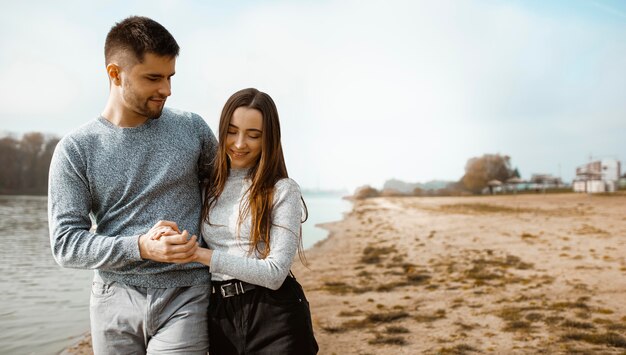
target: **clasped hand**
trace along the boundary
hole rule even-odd
[[[199,247],[196,234],[189,237],[189,233],[186,229],[181,233],[176,223],[171,221],[159,221],[146,233],[139,237],[139,246],[141,258],[160,262],[177,263],[186,263],[195,261],[198,257],[196,252]]]

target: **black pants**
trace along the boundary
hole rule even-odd
[[[289,275],[278,290],[273,290],[258,286],[254,289],[233,297],[224,298],[218,293],[212,294],[209,307],[209,354],[214,355],[243,354],[303,354],[317,354],[318,346],[313,333],[309,304],[299,283]]]

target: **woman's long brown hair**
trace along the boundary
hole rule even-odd
[[[256,251],[262,258],[266,258],[270,252],[270,230],[272,226],[272,210],[275,185],[279,180],[288,177],[281,142],[281,136],[278,112],[274,103],[270,96],[252,87],[235,92],[227,101],[220,115],[218,151],[213,166],[211,178],[204,187],[204,195],[201,219],[211,225],[209,218],[209,211],[215,205],[225,186],[230,170],[230,161],[227,154],[226,139],[231,118],[235,110],[240,107],[259,110],[262,115],[262,134],[261,153],[258,159],[250,169],[247,177],[252,182],[247,192],[247,200],[240,205],[239,218],[238,223],[241,224],[245,217],[251,215],[251,233],[250,238],[252,246],[249,252]],[[302,243],[302,227],[300,226],[299,236],[294,236],[299,239],[298,253],[302,262],[306,264]],[[308,212],[304,201],[301,196],[304,216],[302,223],[308,218]]]

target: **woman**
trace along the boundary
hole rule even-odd
[[[288,177],[281,144],[279,119],[276,107],[270,96],[251,87],[237,92],[227,100],[221,115],[219,127],[219,145],[211,181],[205,188],[202,213],[203,223],[203,237],[208,247],[197,249],[197,261],[210,267],[213,287],[209,310],[210,354],[316,354],[318,347],[313,335],[309,306],[302,289],[289,272],[295,254],[302,251],[301,236],[302,214],[307,212],[298,185]]]

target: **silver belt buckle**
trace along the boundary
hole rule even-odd
[[[226,283],[228,284],[224,284],[220,286],[220,290],[223,297],[224,298],[230,297],[233,295],[226,296],[226,294],[224,288],[225,286],[229,286],[233,284],[231,283]]]
[[[220,286],[220,290],[223,298],[226,298],[246,293],[245,292],[243,285],[243,283],[239,282],[229,282],[231,283],[224,284]],[[235,294],[228,295],[227,296],[224,288],[230,286],[234,284],[235,290]]]

